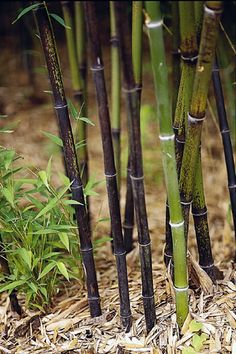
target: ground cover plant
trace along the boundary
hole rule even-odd
[[[235,223],[236,181],[233,151],[235,144],[233,133],[231,141],[230,127],[234,127],[232,112],[233,77],[228,75],[231,85],[219,75],[221,60],[232,64],[235,51],[227,21],[232,20],[229,9],[235,7],[234,1],[227,6],[220,1],[194,2],[173,2],[135,1],[131,3],[113,1],[104,3],[63,1],[58,3],[36,2],[19,9],[12,26],[19,27],[23,22],[31,31],[28,50],[38,53],[43,69],[35,68],[43,76],[28,79],[34,91],[21,97],[22,107],[28,102],[28,110],[39,116],[46,115],[38,123],[43,129],[30,129],[43,143],[47,157],[42,167],[24,163],[24,153],[14,147],[15,130],[22,129],[22,140],[28,145],[23,123],[14,126],[18,111],[12,113],[16,103],[2,102],[1,122],[3,142],[0,153],[1,180],[0,247],[2,319],[15,317],[10,326],[3,322],[7,344],[3,345],[3,351],[14,352],[13,345],[19,352],[42,351],[46,344],[48,352],[123,352],[170,352],[197,353],[205,350],[226,352],[235,348]],[[215,172],[222,169],[224,155],[225,162],[224,174],[214,191],[210,188],[217,179]],[[29,76],[36,61],[27,61]],[[150,163],[146,163],[147,153],[151,154]],[[53,153],[51,158],[48,152],[48,145]],[[36,88],[43,85],[40,95]],[[228,182],[229,198],[225,195]],[[217,139],[220,132],[223,144]],[[226,47],[229,54],[221,51]]]

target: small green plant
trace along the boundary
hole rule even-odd
[[[64,175],[60,173],[62,184],[59,188],[55,188],[51,182],[51,158],[45,170],[33,172],[22,167],[16,166],[16,162],[20,157],[16,155],[15,150],[0,147],[0,229],[3,247],[9,264],[10,274],[1,274],[0,292],[6,291],[10,292],[15,289],[26,294],[26,306],[42,309],[48,304],[60,285],[61,276],[68,280],[81,278],[81,259],[79,255],[77,229],[73,216],[74,214],[73,205],[79,202],[72,200],[69,192],[70,184],[69,179]],[[89,194],[91,188],[87,188]]]
[[[187,347],[184,347],[182,351],[183,354],[195,354],[200,353],[203,348],[205,343],[208,338],[208,335],[204,333],[202,333],[202,329],[203,327],[202,323],[192,320],[189,325],[189,332],[194,333],[194,334],[191,340],[191,345]]]

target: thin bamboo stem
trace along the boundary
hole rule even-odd
[[[83,191],[83,187],[78,166],[75,148],[69,116],[67,103],[64,90],[58,55],[57,54],[55,41],[50,20],[45,3],[39,3],[39,6],[34,10],[46,63],[53,94],[54,102],[62,141],[67,172],[71,185],[72,199],[80,203],[74,206],[75,210],[76,219],[78,227],[80,243],[80,248],[83,264],[84,265],[90,311],[92,317],[100,316],[101,312],[99,294],[92,246],[89,226],[87,216]]]
[[[177,323],[181,328],[188,314],[188,283],[186,253],[186,246],[184,232],[184,222],[182,214],[178,184],[178,180],[175,156],[175,146],[174,142],[175,136],[172,129],[172,116],[168,85],[168,73],[165,56],[165,52],[162,27],[162,19],[160,9],[160,2],[146,1],[146,7],[147,11],[146,24],[148,28],[153,72],[155,87],[155,92],[157,104],[157,112],[160,123],[160,139],[161,145],[163,166],[167,191],[170,216],[170,223],[173,242],[174,278],[174,284],[176,303]]]
[[[127,270],[126,261],[126,254],[124,246],[122,231],[121,219],[119,203],[119,197],[116,178],[116,173],[112,140],[110,120],[104,74],[104,70],[100,42],[98,32],[98,27],[95,9],[95,1],[84,2],[87,25],[87,29],[91,48],[91,58],[92,64],[91,68],[93,75],[95,85],[99,118],[102,141],[104,160],[104,169],[105,173],[108,197],[110,215],[114,249],[114,254],[116,258],[116,262],[118,278],[118,284],[120,299],[120,314],[122,324],[127,331],[130,329],[131,323],[131,315],[129,295]]]
[[[140,129],[140,110],[138,89],[135,83],[132,60],[131,49],[129,38],[129,32],[128,23],[124,15],[126,8],[125,3],[116,1],[115,4],[117,25],[118,33],[120,38],[121,58],[123,72],[124,88],[126,96],[128,111],[128,129],[130,148],[130,157],[131,171],[130,175],[131,179],[134,201],[136,221],[138,230],[138,239],[141,265],[142,287],[142,292],[145,318],[147,333],[152,329],[156,322],[154,297],[152,268],[151,247],[151,242],[148,227],[144,187],[144,178],[142,160],[142,153]]]
[[[227,116],[225,108],[224,99],[220,76],[219,71],[219,67],[216,58],[214,65],[212,75],[216,103],[220,130],[224,149],[225,160],[228,180],[228,186],[230,198],[233,221],[235,233],[235,240],[236,238],[236,183],[235,166],[234,162],[232,145],[231,141],[229,125],[227,120]],[[234,261],[236,261],[236,252]]]

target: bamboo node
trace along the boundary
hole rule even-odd
[[[176,293],[177,292],[184,292],[188,291],[189,287],[189,286],[183,288],[179,288],[174,286],[173,287]]]
[[[72,184],[71,189],[72,190],[76,190],[84,187],[82,186],[84,185],[80,185],[74,186]]]
[[[93,249],[91,246],[90,248],[82,249],[81,247],[80,251],[83,253],[89,252],[93,250]]]
[[[126,251],[119,253],[117,252],[112,253],[116,256],[122,256],[126,254]]]
[[[191,205],[192,203],[192,201],[187,201],[189,202],[183,201],[181,201],[181,204],[184,205]]]
[[[176,137],[176,142],[180,143],[181,144],[185,144],[185,140],[180,140],[177,138]]]
[[[168,141],[176,139],[175,138],[175,134],[171,134],[173,135],[159,135],[160,140],[163,141]]]
[[[59,106],[54,106],[55,109],[58,110],[67,108],[68,106],[66,103],[65,105]]]
[[[207,214],[207,210],[201,213],[196,213],[192,212],[192,215],[197,217],[206,215]]]
[[[100,302],[100,298],[99,297],[91,296],[93,297],[88,297],[88,301],[95,301],[99,300]]]
[[[106,178],[112,178],[117,176],[117,173],[113,174],[104,174]]]
[[[178,228],[183,226],[184,225],[184,221],[182,221],[178,223],[172,223],[170,220],[169,224],[171,227],[172,228]]]
[[[209,264],[211,265],[204,265],[206,266],[201,265],[200,264],[201,268],[205,269],[206,268],[210,268],[214,266],[214,263]]]
[[[143,244],[142,244],[138,242],[138,244],[140,247],[144,247],[149,246],[151,245],[151,241],[149,243]]]
[[[186,57],[182,55],[181,54],[181,59],[186,62],[191,62],[192,63],[197,62],[198,58],[198,55],[191,57]]]
[[[221,134],[226,134],[230,133],[230,130],[229,129],[225,129],[221,131]]]
[[[134,225],[132,223],[132,225],[124,223],[123,224],[123,228],[129,229],[133,229]]]
[[[103,71],[104,70],[104,66],[99,64],[100,65],[93,66],[89,69],[91,69],[91,71]]]
[[[189,123],[193,123],[195,124],[201,122],[205,120],[206,116],[205,116],[201,118],[199,118],[191,116],[191,115],[188,111],[188,121]]]
[[[143,180],[144,179],[144,175],[139,177],[132,176],[130,173],[130,178],[133,180]]]
[[[207,6],[207,4],[205,4],[204,7],[204,11],[209,14],[212,15],[221,14],[223,11],[222,7],[221,9],[212,9]]]
[[[138,90],[138,88],[136,87],[129,89],[125,89],[127,88],[122,87],[122,91],[126,93],[128,93],[137,92]]]
[[[230,189],[232,189],[236,188],[236,184],[232,185],[228,185],[229,190]]]
[[[154,298],[154,294],[150,296],[142,295],[143,299],[153,299]]]
[[[160,20],[158,21],[149,21],[151,22],[146,21],[146,25],[148,29],[152,29],[157,28],[162,26],[163,22],[164,21]]]

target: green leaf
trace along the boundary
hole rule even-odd
[[[12,23],[13,25],[16,22],[23,16],[32,10],[36,8],[40,5],[44,3],[36,3],[38,4],[34,4],[27,7],[23,9],[17,17]]]
[[[57,266],[60,273],[69,281],[69,276],[66,268],[64,264],[64,263],[59,261],[58,263],[57,261]]]
[[[0,292],[2,292],[15,289],[16,288],[21,285],[25,284],[27,281],[26,279],[22,279],[20,280],[14,281],[10,283],[9,283],[6,285],[0,286]]]
[[[67,26],[65,23],[64,19],[62,18],[58,15],[53,13],[49,13],[50,16],[60,24],[67,29],[71,29],[71,27]]]
[[[204,333],[203,332],[200,336],[196,334],[195,333],[192,339],[192,342],[191,343],[194,348],[196,351],[197,352],[201,351],[203,349],[204,343],[208,338],[208,335]]]
[[[31,289],[32,289],[34,293],[37,293],[38,289],[38,288],[33,282],[29,282],[28,284]]]
[[[86,117],[79,117],[78,119],[84,122],[93,126],[95,126],[95,125],[91,120]]]
[[[202,323],[198,322],[194,320],[192,320],[189,325],[189,331],[193,333],[193,332],[197,332],[202,329],[203,326]]]
[[[56,266],[56,262],[50,262],[50,263],[46,265],[42,272],[40,274],[38,278],[38,280],[45,276],[46,275]]]
[[[65,205],[83,205],[83,204],[75,200],[71,200],[73,199],[69,200],[64,200],[63,203]]]
[[[63,147],[63,143],[61,138],[53,134],[48,132],[42,131],[43,134],[47,137],[54,143],[57,145],[60,145],[58,146]]]
[[[38,172],[38,175],[46,187],[49,189],[49,183],[48,185],[47,175],[46,171],[42,170]]]
[[[12,207],[15,208],[14,201],[14,194],[12,189],[9,189],[5,187],[1,189],[1,191],[3,195]]]
[[[60,240],[67,250],[70,252],[69,241],[68,235],[66,233],[60,232],[59,235]]]
[[[14,132],[14,130],[10,130],[9,128],[1,128],[0,131],[0,133],[10,134]]]
[[[96,192],[92,190],[86,190],[85,188],[84,193],[86,196],[98,196],[100,195]]]
[[[44,215],[53,208],[54,208],[58,201],[58,198],[56,197],[54,198],[42,209],[41,210],[36,216],[35,219],[37,219],[42,216]]]
[[[183,354],[197,354],[197,352],[190,346],[188,347],[183,348],[182,353]]]
[[[48,296],[47,289],[44,287],[40,287],[39,291],[40,289],[40,291],[43,295],[48,302]]]
[[[31,269],[32,257],[33,256],[31,251],[29,251],[24,248],[19,248],[17,251],[21,257],[24,262],[28,265],[29,269]]]
[[[51,175],[51,169],[52,159],[52,155],[49,160],[47,165],[46,172],[47,179],[50,183]]]
[[[72,116],[75,120],[78,120],[79,116],[79,114],[75,106],[71,100],[69,99],[67,99],[68,107],[70,112]]]

